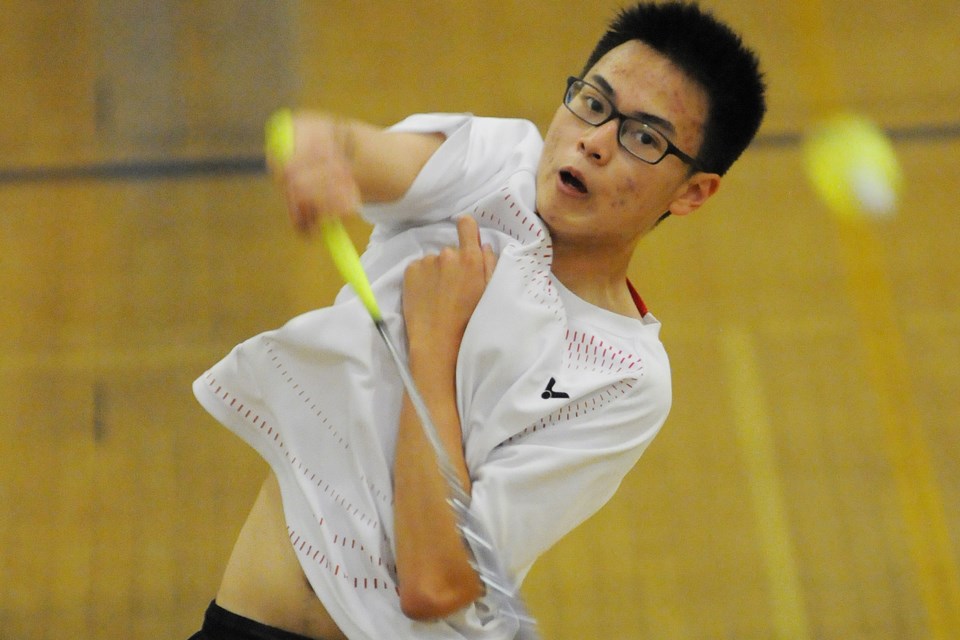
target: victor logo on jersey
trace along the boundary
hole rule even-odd
[[[557,381],[552,376],[541,396],[543,399],[562,398],[570,398],[569,394],[559,391],[553,389]]]

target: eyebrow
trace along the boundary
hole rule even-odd
[[[668,120],[662,117],[642,111],[638,111],[623,115],[639,120],[656,128],[664,132],[672,135],[676,135],[676,130],[673,124]],[[598,74],[593,74],[590,78],[591,81],[596,83],[603,91],[609,95],[612,101],[616,96],[616,91],[604,77]]]

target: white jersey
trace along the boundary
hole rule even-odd
[[[606,502],[662,425],[670,406],[669,365],[658,336],[660,324],[649,312],[639,321],[592,306],[569,292],[552,274],[550,232],[535,213],[535,174],[543,140],[530,122],[438,114],[415,116],[395,126],[395,130],[444,133],[447,137],[403,198],[390,204],[365,207],[365,216],[376,225],[362,259],[392,336],[404,345],[400,292],[405,265],[417,257],[457,243],[455,217],[468,214],[478,220],[482,237],[499,255],[496,269],[467,327],[458,357],[456,387],[466,458],[472,482],[472,508],[487,527],[514,577],[521,579],[537,557]],[[512,637],[511,626],[482,600],[446,620],[428,623],[411,620],[401,612],[395,576],[392,470],[402,387],[393,363],[360,301],[345,288],[331,307],[305,313],[280,328],[245,341],[194,383],[195,396],[212,415],[256,449],[279,478],[290,539],[309,581],[331,616],[351,639],[450,638],[492,639]]]

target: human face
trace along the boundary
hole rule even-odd
[[[618,143],[619,121],[615,118],[597,127],[586,123],[560,104],[547,133],[537,176],[537,210],[550,229],[555,242],[594,245],[631,253],[638,239],[651,229],[666,211],[680,216],[694,210],[715,191],[719,183],[719,175],[697,172],[691,175],[687,164],[675,155],[669,155],[657,164],[648,164],[630,154]],[[668,137],[674,145],[695,155],[700,146],[707,109],[706,93],[665,57],[640,41],[632,40],[612,49],[583,78],[604,90],[618,111],[651,124]]]

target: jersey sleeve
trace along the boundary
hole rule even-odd
[[[524,120],[474,117],[468,114],[422,114],[410,117],[393,126],[391,131],[423,133],[442,133],[447,138],[425,165],[405,195],[395,202],[368,204],[363,207],[364,218],[387,232],[401,230],[415,224],[424,224],[448,219],[460,213],[480,198],[506,182],[509,176],[520,170],[535,170],[542,147],[542,139],[534,124]]]

